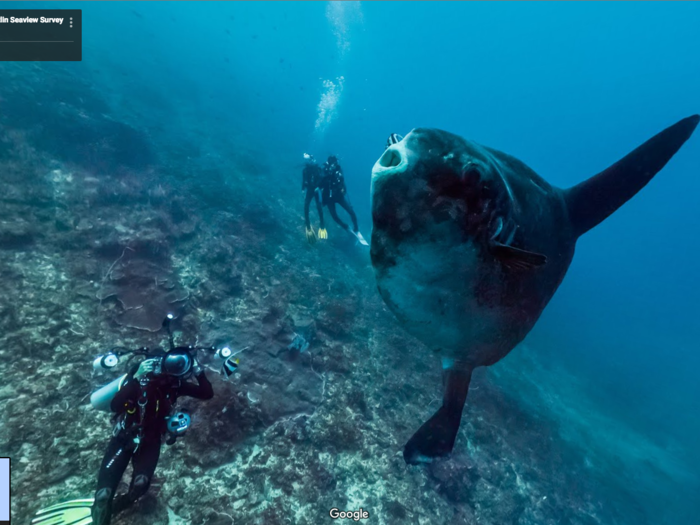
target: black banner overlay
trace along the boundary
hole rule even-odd
[[[36,9],[4,10],[0,8],[0,61],[82,61],[82,10]]]

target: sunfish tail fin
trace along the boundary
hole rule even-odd
[[[663,130],[607,169],[585,181],[565,191],[565,199],[568,207],[570,219],[578,236],[582,235],[603,221],[638,192],[664,167],[691,135],[700,121],[700,115],[692,115]]]
[[[446,456],[452,451],[460,424],[463,410],[471,378],[471,369],[466,370],[458,368],[453,368],[445,371],[446,377],[443,404],[439,410],[426,422],[418,430],[405,445],[403,454],[405,462],[410,464],[429,463],[436,457]]]

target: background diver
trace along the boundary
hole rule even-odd
[[[323,204],[327,206],[332,217],[343,229],[350,232],[349,227],[338,217],[335,204],[338,204],[345,209],[350,216],[353,224],[353,229],[351,232],[361,244],[368,246],[367,242],[359,231],[356,215],[347,197],[347,190],[343,173],[336,156],[331,154],[323,167],[323,178],[321,184],[323,199]]]
[[[317,210],[320,224],[318,232],[318,238],[323,239],[327,239],[327,231],[324,225],[323,209],[319,196],[322,177],[322,170],[312,155],[304,152],[304,157],[306,161],[302,174],[302,192],[305,191],[304,214],[307,240],[311,243],[315,242],[316,238],[316,234],[310,224],[309,213],[311,199],[315,200]]]
[[[173,410],[179,397],[187,396],[208,401],[214,395],[212,386],[195,356],[198,351],[209,351],[224,359],[222,371],[228,377],[236,370],[238,360],[233,361],[229,348],[217,349],[210,347],[174,346],[169,324],[172,318],[169,314],[163,324],[168,330],[171,350],[141,348],[136,350],[116,349],[95,361],[95,368],[113,368],[119,362],[119,357],[128,354],[148,357],[131,368],[129,372],[92,394],[91,402],[95,408],[109,410],[115,414],[115,427],[100,467],[94,499],[73,500],[40,510],[32,521],[32,525],[109,525],[112,516],[126,509],[147,492],[158,462],[163,435],[168,435],[166,443],[170,445],[188,429],[191,419],[186,412]],[[133,467],[132,479],[127,493],[115,497],[116,490],[130,461]],[[194,377],[196,384],[190,381]]]

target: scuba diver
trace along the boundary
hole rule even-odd
[[[324,223],[323,208],[319,196],[322,177],[322,171],[315,159],[311,154],[304,153],[304,157],[306,161],[302,175],[302,192],[306,191],[304,206],[304,211],[307,242],[314,243],[316,239],[316,234],[310,224],[309,214],[309,210],[311,199],[315,200],[317,210],[320,224],[318,232],[318,238],[323,239],[328,238]]]
[[[230,348],[174,346],[170,325],[173,315],[168,315],[162,324],[169,334],[170,350],[141,348],[134,350],[116,348],[104,356],[99,356],[94,363],[95,368],[111,369],[117,365],[120,357],[126,355],[147,357],[125,374],[93,393],[90,400],[94,408],[115,412],[115,426],[100,467],[94,499],[73,500],[40,510],[32,521],[32,525],[109,525],[112,516],[126,509],[147,492],[159,458],[162,439],[167,433],[166,444],[171,445],[186,432],[192,422],[188,412],[174,409],[179,397],[187,396],[203,400],[211,399],[214,394],[212,386],[196,358],[197,351],[210,352],[223,359],[222,372],[228,377],[236,370],[238,361],[233,359]],[[115,491],[130,461],[134,469],[128,492],[115,497]]]
[[[347,190],[343,173],[336,156],[331,154],[323,167],[324,175],[321,184],[323,199],[323,204],[327,206],[332,217],[342,228],[353,234],[362,245],[368,246],[367,242],[359,231],[356,215],[347,197]],[[348,226],[338,217],[335,205],[338,204],[349,214],[353,224],[353,229],[351,232]]]

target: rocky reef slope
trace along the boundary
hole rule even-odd
[[[482,370],[475,376],[454,456],[425,467],[406,467],[400,454],[404,442],[440,402],[440,363],[399,329],[376,294],[368,255],[332,224],[329,242],[309,247],[303,239],[302,209],[295,164],[263,156],[243,135],[215,134],[201,118],[176,127],[164,126],[159,115],[122,102],[68,67],[2,64],[0,92],[0,377],[0,455],[12,457],[13,519],[25,524],[37,509],[66,499],[90,496],[110,430],[109,417],[89,407],[89,393],[115,376],[92,372],[91,359],[113,346],[154,346],[166,342],[158,329],[165,312],[177,313],[178,340],[243,348],[239,372],[228,382],[211,372],[216,396],[211,402],[182,401],[194,413],[194,428],[174,446],[164,448],[151,491],[135,507],[114,520],[115,524],[317,524],[327,521],[330,508],[368,510],[371,523],[590,524],[647,524],[648,516],[621,485],[608,486],[605,475],[597,474],[585,449],[562,438],[557,421],[544,411],[529,410]],[[312,342],[306,353],[281,352],[299,332]],[[538,367],[525,360],[519,367]]]

